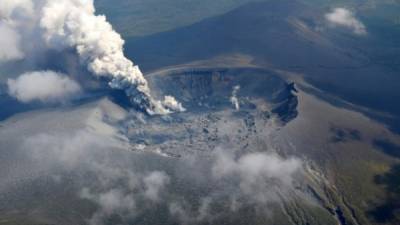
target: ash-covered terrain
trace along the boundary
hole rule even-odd
[[[188,152],[211,152],[219,146],[228,145],[243,151],[257,151],[264,148],[269,144],[266,140],[264,144],[255,142],[260,142],[271,131],[285,125],[297,116],[297,109],[298,101],[294,84],[286,82],[275,74],[261,69],[247,68],[226,69],[210,68],[190,68],[186,70],[169,71],[165,73],[157,73],[147,76],[159,92],[179,97],[179,101],[185,106],[186,111],[178,114],[172,115],[168,119],[162,118],[142,118],[141,113],[132,118],[135,125],[126,129],[129,139],[136,143],[138,148],[144,148],[149,147],[177,157]]]
[[[239,0],[200,1],[118,0],[114,2],[73,0],[5,0],[0,6],[0,147],[0,225],[28,225],[51,224],[62,225],[191,224],[355,225],[394,225],[400,223],[399,161],[400,149],[398,98],[400,93],[397,56],[400,37],[397,14],[400,7],[396,1],[267,0],[263,1]]]
[[[185,112],[161,116],[150,116],[131,107],[122,107],[127,101],[122,93],[110,92],[104,97],[91,97],[75,106],[38,110],[13,116],[1,123],[1,146],[8,146],[14,150],[2,149],[2,164],[1,207],[5,224],[34,224],[38,223],[77,224],[85,223],[94,224],[208,224],[212,223],[245,224],[364,224],[365,220],[350,201],[357,201],[335,184],[348,185],[353,182],[356,187],[360,181],[351,179],[366,179],[379,168],[380,163],[391,161],[374,146],[377,139],[390,143],[398,143],[399,137],[393,134],[383,126],[358,113],[334,106],[306,93],[292,83],[284,80],[279,73],[259,68],[191,68],[170,69],[149,74],[148,78],[153,87],[162,93],[174,95],[185,107]],[[355,164],[359,159],[372,164],[360,165]],[[350,181],[343,180],[342,173],[349,177]]]

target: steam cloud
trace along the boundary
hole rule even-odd
[[[80,85],[66,76],[66,75],[50,71],[43,71],[41,72],[37,72],[27,73],[22,75],[15,80],[9,78],[8,82],[9,94],[14,97],[20,101],[25,103],[37,100],[45,103],[62,102],[71,98],[78,94],[81,90]]]
[[[4,23],[0,23],[0,47],[1,45],[0,52],[0,62],[5,61],[14,60],[23,58],[23,54],[19,48],[18,43],[20,41],[20,37],[18,33],[11,27]]]
[[[0,51],[0,60],[6,61],[20,58],[24,56],[29,57],[29,53],[34,50],[27,47],[23,49],[18,36],[32,36],[34,41],[39,37],[35,46],[40,46],[46,49],[53,49],[58,50],[75,49],[82,64],[86,65],[89,71],[97,76],[110,78],[109,87],[116,89],[124,90],[133,103],[149,114],[166,114],[185,110],[173,97],[168,96],[162,101],[155,100],[152,96],[147,82],[140,70],[133,62],[126,58],[123,52],[124,41],[118,33],[113,30],[111,24],[107,22],[105,16],[95,14],[93,0],[3,0],[0,9],[0,32],[3,37],[0,42],[4,46],[9,46],[9,50]]]
[[[354,13],[344,8],[334,8],[333,11],[325,15],[325,17],[332,25],[345,27],[351,29],[355,34],[359,35],[363,35],[367,34],[367,31],[365,25],[355,17]]]
[[[240,110],[240,105],[239,100],[237,96],[240,89],[240,86],[235,86],[233,89],[231,98],[230,99],[230,100],[232,104],[235,108],[236,110]]]

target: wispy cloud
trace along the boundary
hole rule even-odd
[[[274,200],[270,192],[266,191],[268,189],[278,185],[281,188],[290,188],[296,172],[301,171],[302,165],[301,161],[294,158],[284,159],[275,154],[259,152],[245,154],[239,157],[235,157],[235,155],[221,150],[216,153],[216,159],[212,169],[213,176],[218,179],[228,179],[235,178],[239,179],[239,188],[243,195],[253,197],[253,199],[261,203],[265,203]]]
[[[352,30],[353,33],[359,35],[366,35],[367,31],[366,27],[360,20],[356,18],[353,12],[345,8],[335,8],[330,12],[325,15],[325,17],[331,25],[344,27]]]

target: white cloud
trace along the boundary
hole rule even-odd
[[[177,217],[181,224],[200,224],[200,222],[209,221],[207,222],[212,221],[213,217],[211,207],[212,202],[213,204],[213,199],[209,197],[204,198],[200,199],[200,204],[197,209],[198,210],[193,211],[191,210],[191,206],[189,202],[185,201],[181,202],[171,202],[169,205],[169,213],[174,216]]]
[[[68,171],[75,171],[78,167],[81,174],[91,173],[91,181],[82,186],[78,194],[80,198],[92,201],[99,206],[88,221],[88,224],[99,225],[103,224],[109,217],[116,213],[125,218],[131,218],[135,216],[137,211],[136,202],[138,197],[137,190],[144,192],[144,175],[135,173],[132,169],[120,164],[113,164],[106,157],[106,160],[96,157],[99,152],[111,151],[113,149],[120,149],[121,142],[114,137],[118,134],[104,135],[99,133],[93,129],[94,123],[90,122],[86,128],[69,130],[65,132],[54,130],[50,133],[39,133],[26,138],[23,143],[23,148],[27,150],[35,162],[44,166],[48,172],[56,168],[62,168]],[[98,118],[98,123],[104,123],[102,118]]]
[[[6,61],[22,59],[24,55],[20,48],[20,40],[21,38],[18,32],[14,30],[14,28],[10,25],[4,22],[0,22],[0,62],[4,62]]]
[[[112,189],[107,191],[107,192],[95,194],[88,189],[84,188],[81,193],[81,197],[85,199],[91,200],[95,202],[99,205],[100,209],[89,219],[89,224],[97,225],[104,224],[104,220],[115,213],[121,214],[127,216],[127,217],[132,216],[135,214],[137,208],[135,200],[132,194],[123,192],[121,189]]]
[[[242,194],[249,196],[258,202],[263,203],[275,200],[274,198],[276,194],[273,188],[278,188],[282,190],[292,186],[294,175],[299,171],[301,171],[302,165],[301,161],[294,158],[284,159],[275,154],[265,153],[249,153],[237,158],[232,154],[223,151],[219,151],[216,156],[216,160],[212,169],[213,176],[218,179],[228,179],[235,178],[239,179],[239,187]]]
[[[97,188],[83,188],[79,196],[84,199],[90,200],[98,204],[99,208],[92,216],[88,223],[98,225],[103,224],[106,219],[113,214],[116,213],[125,218],[133,218],[144,209],[145,209],[147,200],[159,203],[161,202],[160,193],[170,181],[170,177],[165,172],[157,171],[153,171],[146,176],[140,173],[135,173],[125,168],[104,164],[91,162],[89,164],[101,182],[96,186],[101,188],[102,191],[98,191]],[[136,202],[142,199],[146,202],[141,201],[141,208],[138,208]],[[141,193],[143,193],[144,198],[141,198]]]
[[[29,149],[34,159],[51,164],[61,164],[70,169],[75,168],[76,164],[82,163],[82,159],[89,155],[93,149],[106,149],[115,147],[116,145],[112,138],[92,133],[85,130],[76,130],[73,135],[61,133],[54,134],[42,133],[26,138],[24,142],[24,148]],[[110,175],[110,171],[100,171],[105,174]],[[93,167],[97,166],[96,162],[91,162]],[[100,168],[95,167],[99,172]]]
[[[40,101],[45,103],[50,102],[61,102],[65,101],[78,94],[81,90],[80,85],[76,82],[72,80],[65,75],[51,71],[40,71],[36,72],[25,73],[14,80],[10,78],[7,83],[8,85],[9,94],[17,99],[22,102],[26,103],[34,101]]]
[[[285,183],[290,183],[292,180],[292,175],[300,168],[301,164],[299,160],[293,158],[291,159],[283,159],[275,154],[261,153],[251,153],[244,155],[237,159],[235,159],[233,155],[223,151],[219,151],[217,155],[217,159],[215,164],[213,168],[213,175],[217,177],[222,177],[233,174],[237,174],[241,176],[245,182],[253,183],[258,178],[264,177],[265,178],[275,178]]]
[[[167,184],[170,182],[170,178],[163,172],[156,171],[154,172],[153,172],[143,179],[146,189],[144,194],[146,198],[147,198],[155,202],[160,200],[160,192],[165,186]]]
[[[82,186],[78,194],[80,198],[94,202],[98,207],[88,221],[89,224],[98,225],[104,224],[107,219],[114,214],[118,214],[123,218],[128,219],[133,218],[145,208],[145,202],[160,203],[161,200],[160,195],[166,186],[170,182],[170,178],[165,172],[159,171],[153,171],[146,173],[137,172],[122,162],[116,164],[109,160],[109,158],[105,159],[96,157],[98,152],[110,151],[113,149],[119,149],[121,144],[113,135],[105,135],[99,134],[91,129],[81,129],[66,133],[61,132],[56,132],[52,134],[42,133],[26,138],[23,144],[24,149],[28,149],[35,162],[48,165],[47,170],[54,168],[62,168],[68,171],[73,171],[80,167],[80,174],[91,174],[91,181]],[[141,202],[141,208],[137,207],[137,201]]]
[[[332,25],[345,27],[351,29],[355,34],[360,35],[366,35],[367,33],[366,26],[359,20],[355,17],[354,13],[347,9],[343,8],[336,8],[331,11],[331,12],[326,14],[325,17]]]

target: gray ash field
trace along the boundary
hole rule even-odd
[[[400,224],[400,160],[399,107],[400,89],[398,64],[400,40],[398,21],[400,5],[394,1],[267,0],[263,1],[239,0],[198,1],[122,0],[113,1],[47,0],[4,1],[8,4],[0,5],[0,43],[6,50],[0,49],[0,225],[36,225],[43,224],[66,225],[198,225],[215,224],[238,225],[392,225]],[[126,39],[126,46],[121,38],[111,25]],[[98,14],[106,14],[106,20]]]

